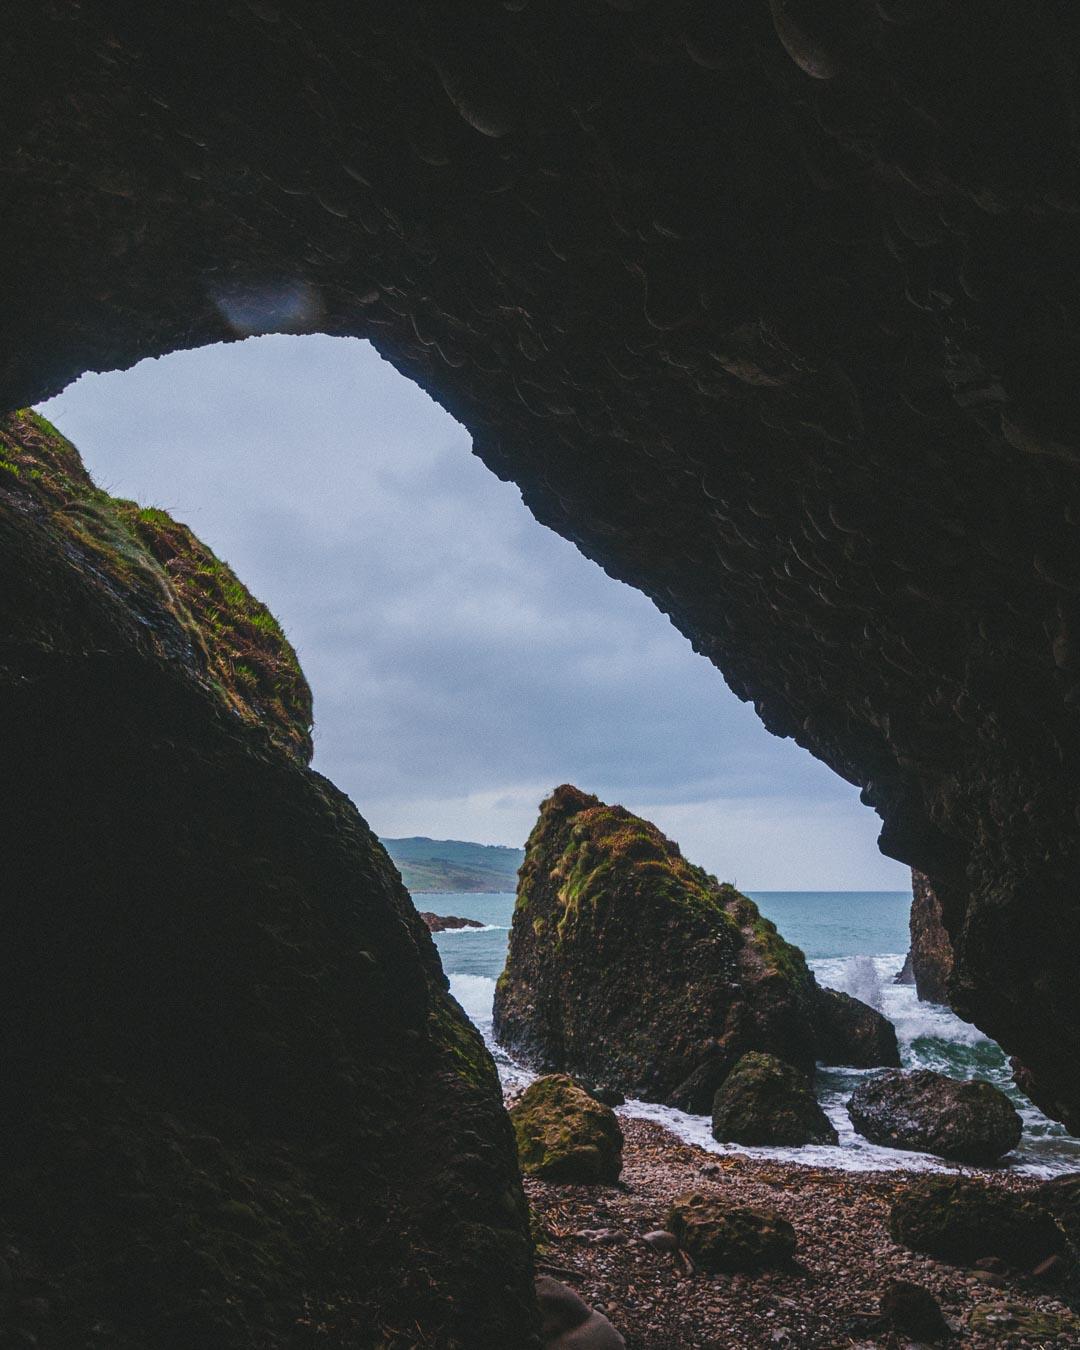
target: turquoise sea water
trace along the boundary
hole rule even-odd
[[[912,987],[893,983],[907,950],[910,892],[748,892],[787,940],[802,948],[820,983],[849,993],[880,1009],[895,1025],[905,1068],[931,1068],[958,1078],[984,1078],[1009,1093],[1024,1119],[1024,1135],[1018,1150],[1006,1160],[1010,1167],[1046,1175],[1080,1169],[1080,1142],[1042,1115],[1012,1084],[1006,1057],[996,1044],[945,1008],[918,1002]],[[530,1075],[492,1043],[491,1011],[495,982],[504,965],[514,901],[513,894],[455,894],[417,895],[418,908],[475,919],[486,927],[437,934],[435,938],[455,996],[485,1035],[505,1079],[521,1081]],[[712,1141],[707,1119],[650,1104],[630,1102],[623,1110],[662,1121],[682,1137],[717,1152],[738,1151],[785,1157],[794,1161],[859,1170],[943,1167],[939,1159],[874,1146],[853,1133],[844,1106],[858,1080],[870,1071],[822,1067],[816,1085],[823,1106],[840,1134],[839,1146],[798,1149],[744,1150]]]

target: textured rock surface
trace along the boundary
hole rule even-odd
[[[543,803],[520,873],[506,966],[495,991],[495,1035],[519,1058],[541,1070],[566,1070],[584,1081],[703,1114],[711,1112],[715,1091],[738,1058],[749,1050],[765,1050],[810,1074],[817,1058],[836,1063],[897,1063],[891,1025],[865,1004],[818,987],[801,952],[786,941],[748,898],[684,860],[677,845],[648,821],[565,784]]]
[[[860,1082],[849,1101],[847,1111],[856,1130],[876,1144],[931,1153],[951,1160],[979,1165],[992,1165],[1019,1143],[1023,1121],[1006,1095],[989,1083],[975,1080],[961,1081],[927,1070],[908,1072],[893,1070]]]
[[[680,1245],[704,1271],[712,1273],[755,1271],[772,1267],[783,1267],[792,1261],[796,1248],[795,1231],[788,1221],[771,1212],[727,1205],[715,1197],[690,1192],[674,1197],[665,1225],[676,1237]]]
[[[993,1255],[1019,1268],[1030,1269],[1043,1258],[1062,1249],[1064,1237],[1046,1210],[1031,1198],[970,1179],[927,1176],[916,1181],[895,1201],[888,1225],[894,1240],[916,1251],[947,1261],[966,1264]]]
[[[717,1141],[756,1145],[798,1146],[808,1144],[836,1144],[837,1133],[818,1104],[806,1074],[771,1055],[752,1052],[741,1057],[729,1073],[713,1099],[712,1132]]]
[[[510,1110],[522,1172],[548,1181],[585,1183],[598,1182],[612,1184],[619,1179],[622,1156],[622,1132],[612,1109],[593,1098],[567,1075],[549,1075],[533,1081]]]
[[[685,861],[674,843],[648,822],[564,784],[544,802],[522,866],[506,966],[495,991],[495,1034],[502,1044],[537,1068],[563,1070],[649,1100],[679,1103],[707,1113],[717,1086],[736,1059],[748,1049],[766,1049],[810,1072],[816,1059],[811,1017],[815,987],[800,952],[783,941],[750,900]]]
[[[101,1344],[120,1349],[414,1345],[417,1325],[430,1344],[498,1347],[529,1342],[535,1330],[526,1218],[512,1141],[492,1063],[475,1031],[448,994],[433,943],[387,857],[349,800],[302,762],[309,712],[305,686],[279,630],[233,578],[225,577],[231,610],[210,623],[197,570],[211,557],[180,525],[95,493],[69,445],[32,418],[3,421],[0,473],[0,725],[5,755],[4,886],[0,917],[0,1147],[4,1160],[0,1223],[7,1281],[0,1317],[6,1343],[73,1350]],[[254,688],[236,667],[259,647],[241,620],[265,641]],[[283,672],[287,697],[262,696],[273,670]]]
[[[1044,1184],[1040,1199],[1051,1214],[1075,1251],[1080,1252],[1080,1173],[1072,1173],[1052,1179]]]
[[[928,1289],[909,1281],[892,1279],[883,1294],[880,1303],[881,1316],[890,1327],[921,1342],[934,1342],[952,1338],[952,1330],[946,1322],[937,1299]]]
[[[840,991],[821,988],[815,1001],[815,1026],[818,1058],[824,1064],[863,1068],[900,1066],[900,1057],[895,1029],[890,1021],[873,1007]]]
[[[948,986],[954,963],[952,944],[943,923],[942,910],[928,878],[916,870],[912,871],[913,900],[910,919],[911,946],[905,969],[909,971],[920,1000],[944,1004],[949,1002]]]
[[[534,514],[653,599],[778,734],[792,736],[853,783],[884,818],[882,847],[931,878],[955,952],[954,1005],[1021,1059],[1025,1084],[1043,1108],[1080,1126],[1080,984],[1074,979],[1080,839],[1075,766],[1080,748],[1080,403],[1080,271],[1073,231],[1080,200],[1079,13],[1064,3],[835,0],[803,30],[788,6],[610,1],[552,8],[523,0],[456,6],[279,0],[199,8],[126,0],[105,7],[56,0],[17,8],[3,27],[3,255],[0,259],[0,407],[25,406],[87,369],[125,366],[146,355],[270,328],[364,335],[472,429],[477,452],[499,475],[517,480]]]

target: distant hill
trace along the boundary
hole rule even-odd
[[[500,892],[515,891],[517,883],[517,871],[524,859],[524,850],[505,846],[495,846],[455,840],[434,840],[424,836],[394,839],[382,838],[382,843],[399,869],[407,889],[412,893],[433,892]]]

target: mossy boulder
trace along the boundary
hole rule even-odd
[[[1018,1267],[1029,1268],[1064,1247],[1064,1236],[1044,1207],[1035,1198],[970,1178],[928,1176],[915,1181],[894,1201],[889,1220],[891,1238],[910,1249],[952,1263],[967,1264],[992,1255]]]
[[[534,1080],[510,1110],[522,1171],[527,1175],[554,1182],[577,1183],[615,1183],[621,1174],[623,1136],[616,1117],[611,1108],[596,1100],[567,1075],[550,1075]]]
[[[929,1070],[910,1072],[891,1070],[864,1081],[857,1087],[848,1104],[848,1114],[856,1130],[874,1143],[895,1148],[931,1153],[950,1160],[991,1166],[1018,1144],[1023,1123],[1007,1096],[991,1084],[976,1080],[960,1081]]]
[[[818,991],[815,1003],[815,1024],[819,1060],[824,1064],[860,1068],[899,1067],[901,1062],[895,1027],[879,1010],[843,992],[822,987]]]
[[[715,1095],[712,1116],[712,1134],[718,1141],[755,1145],[794,1146],[837,1143],[838,1134],[816,1100],[810,1082],[804,1073],[769,1054],[751,1051],[740,1058]]]
[[[174,520],[166,511],[109,495],[92,483],[75,446],[34,410],[25,410],[0,417],[0,492],[11,508],[26,513],[88,580],[119,600],[141,624],[143,641],[162,658],[182,667],[236,717],[264,727],[278,744],[307,764],[312,754],[312,697],[295,652],[274,616],[186,526]]]
[[[1035,1308],[1010,1300],[997,1300],[977,1304],[971,1309],[968,1319],[968,1326],[972,1332],[1007,1345],[1080,1345],[1080,1318],[1064,1308]]]
[[[0,737],[5,751],[4,888],[0,910],[0,1205],[3,1233],[0,1339],[13,1345],[120,1350],[281,1350],[315,1343],[329,1350],[419,1342],[459,1350],[534,1345],[538,1330],[527,1219],[513,1139],[493,1064],[475,1028],[450,996],[436,949],[388,856],[348,798],[305,764],[305,700],[247,698],[231,680],[256,602],[227,588],[215,626],[211,593],[177,579],[211,555],[155,515],[144,538],[136,507],[97,494],[69,445],[32,414],[0,419],[0,632]],[[266,672],[294,660],[264,621]]]
[[[664,1224],[700,1268],[709,1273],[748,1272],[790,1265],[794,1257],[796,1245],[795,1231],[790,1223],[773,1212],[730,1206],[715,1197],[688,1191],[674,1199]]]
[[[534,1068],[567,1072],[641,1098],[708,1113],[716,1090],[731,1066],[747,1050],[766,1050],[809,1072],[817,1053],[813,1024],[815,984],[800,950],[785,942],[749,899],[683,859],[679,847],[650,822],[565,785],[544,802],[521,869],[507,961],[495,998],[495,1035],[505,1047]]]

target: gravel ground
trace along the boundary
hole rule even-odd
[[[1068,1332],[1054,1329],[1023,1334],[1016,1319],[1035,1312],[1045,1321],[1072,1318],[1061,1287],[1040,1282],[1021,1272],[993,1273],[949,1266],[904,1250],[889,1239],[886,1225],[891,1199],[908,1184],[908,1173],[858,1174],[710,1154],[683,1143],[653,1121],[621,1119],[626,1141],[620,1186],[560,1186],[525,1180],[538,1227],[540,1268],[569,1284],[588,1302],[605,1312],[624,1336],[629,1350],[702,1350],[706,1348],[908,1346],[913,1342],[860,1327],[859,1322],[876,1314],[880,1296],[890,1277],[912,1281],[932,1290],[964,1347],[1080,1346],[1079,1321]],[[793,1223],[798,1237],[797,1269],[758,1275],[708,1276],[688,1270],[678,1255],[657,1253],[640,1238],[662,1225],[671,1197],[690,1189],[716,1194],[734,1204],[773,1209]],[[993,1183],[1019,1190],[1034,1183],[1002,1176]],[[972,1313],[977,1323],[989,1313],[988,1330],[972,1329]]]

